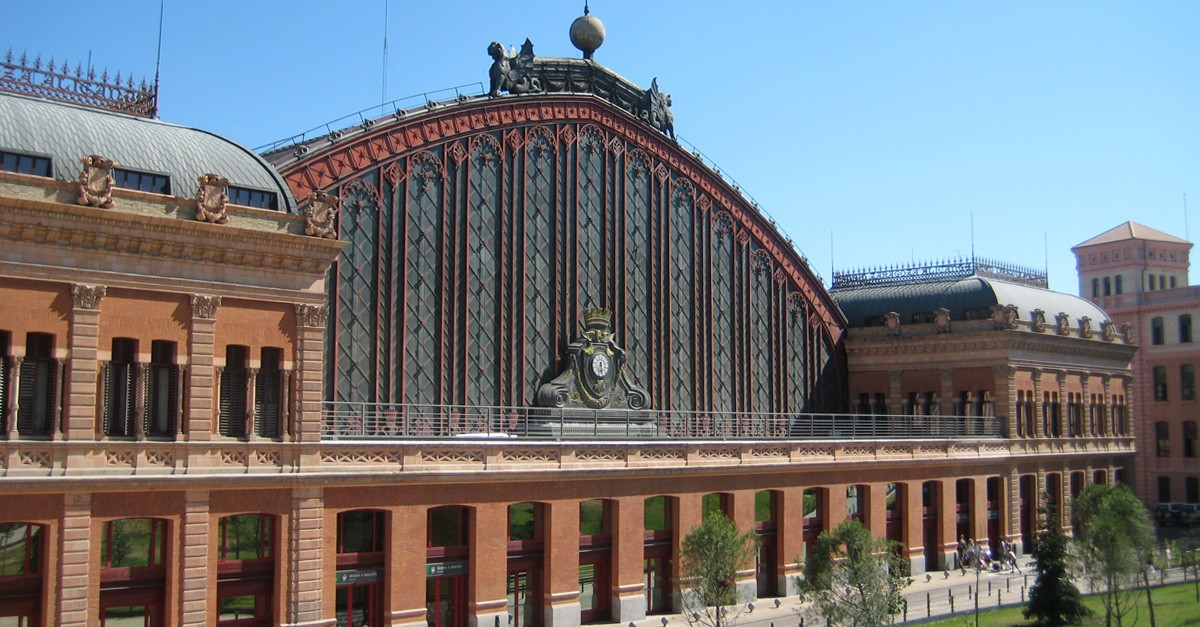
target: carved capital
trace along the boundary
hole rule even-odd
[[[318,191],[314,191],[307,198],[308,205],[305,209],[306,225],[305,234],[310,236],[331,239],[337,239],[335,220],[339,198],[333,195]]]
[[[228,190],[229,180],[209,172],[198,177],[198,186],[195,197],[197,208],[195,219],[199,221],[205,221],[216,224],[223,224],[227,222]]]
[[[993,376],[998,379],[1010,379],[1014,378],[1017,371],[1016,366],[1005,364],[1003,365],[997,365],[992,367]]]
[[[93,310],[98,310],[101,300],[106,294],[106,287],[102,285],[91,285],[77,284],[72,287],[72,292],[74,308],[78,309]]]
[[[217,310],[221,304],[221,297],[214,295],[193,295],[191,301],[193,317],[207,319],[215,319]]]
[[[83,167],[79,177],[80,194],[77,204],[102,208],[109,208],[113,207],[112,192],[115,186],[115,180],[112,174],[114,168],[118,166],[117,162],[98,155],[91,155],[81,159]]]
[[[328,307],[325,305],[295,304],[295,311],[298,325],[303,327],[324,328],[328,312]]]

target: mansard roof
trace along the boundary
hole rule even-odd
[[[1072,251],[1089,246],[1104,244],[1127,240],[1141,240],[1179,244],[1187,244],[1190,249],[1191,243],[1177,237],[1132,221],[1128,221],[1074,246]]]
[[[1103,310],[1089,301],[1072,295],[1030,285],[1025,285],[992,277],[973,275],[967,278],[852,288],[834,291],[833,296],[852,327],[876,326],[885,314],[896,311],[904,323],[919,321],[940,308],[949,309],[951,320],[985,319],[994,305],[1016,305],[1020,320],[1030,320],[1033,311],[1041,309],[1049,319],[1061,312],[1068,314],[1073,322],[1087,316],[1095,326],[1109,319]]]
[[[206,131],[170,124],[157,120],[10,93],[0,92],[0,150],[51,158],[52,177],[65,181],[77,181],[81,168],[81,159],[89,155],[98,155],[117,161],[119,167],[146,173],[170,176],[173,196],[192,199],[196,191],[198,176],[212,172],[228,179],[231,185],[278,194],[280,211],[295,213],[295,201],[287,185],[273,167],[252,151],[228,139]]]

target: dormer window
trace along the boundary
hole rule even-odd
[[[278,198],[277,194],[270,192],[233,186],[231,184],[228,188],[229,203],[237,205],[272,210],[278,210]]]
[[[10,172],[46,177],[51,177],[51,161],[49,157],[38,156],[4,151],[0,151],[0,170]]]
[[[167,195],[171,193],[170,177],[166,175],[138,171],[121,168],[114,168],[113,175],[117,187],[158,194]]]

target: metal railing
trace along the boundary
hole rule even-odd
[[[1003,438],[1003,421],[995,416],[810,414],[719,412],[695,412],[656,410],[601,410],[512,407],[331,402],[322,405],[322,438],[327,440],[350,439],[526,438],[549,440],[669,440],[688,439],[711,440],[765,439],[774,440],[817,439],[837,440]]]

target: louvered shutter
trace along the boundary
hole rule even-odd
[[[221,376],[221,386],[219,428],[221,435],[229,437],[244,437],[246,409],[247,375],[244,369],[225,368]]]
[[[258,427],[258,435],[265,437],[277,437],[279,433],[280,395],[280,371],[263,369],[258,372],[256,384],[255,405],[256,423]]]
[[[19,374],[19,385],[17,426],[20,435],[34,435],[34,430],[36,403],[36,388],[38,360],[27,360],[22,363]]]
[[[101,393],[102,405],[101,412],[102,420],[101,433],[105,435],[111,435],[112,422],[111,418],[113,410],[111,400],[112,389],[111,384],[112,375],[111,370],[112,366],[111,362],[104,362],[102,366],[101,377]]]

